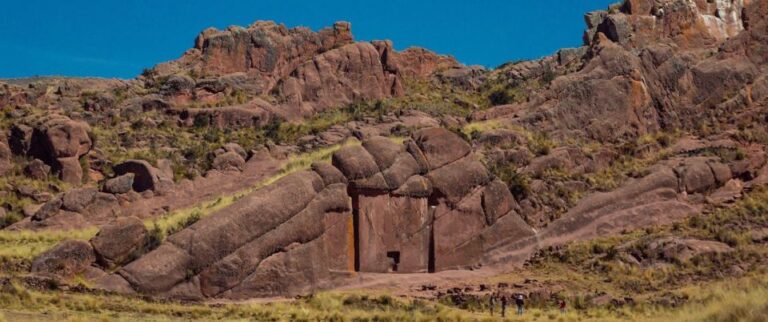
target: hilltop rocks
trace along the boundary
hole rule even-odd
[[[438,55],[420,48],[411,48],[398,53],[388,41],[353,42],[349,23],[337,22],[331,27],[314,32],[302,27],[290,29],[272,22],[259,21],[247,28],[231,27],[223,31],[212,29],[205,30],[197,38],[195,47],[178,60],[156,66],[153,71],[161,76],[167,77],[160,89],[161,94],[176,105],[184,105],[192,99],[214,103],[237,92],[258,95],[271,95],[271,99],[220,108],[186,109],[180,117],[186,125],[209,125],[225,128],[229,126],[262,126],[277,118],[295,122],[320,111],[343,106],[356,101],[380,99],[404,95],[403,78],[427,79],[447,70],[454,70],[445,74],[446,79],[478,87],[479,70],[466,70],[451,57]],[[207,75],[205,79],[191,79],[183,74]],[[157,79],[146,79],[148,85],[153,86]]]
[[[142,251],[147,239],[147,230],[143,223],[138,219],[134,217],[121,217],[112,222],[102,227],[97,235],[90,240],[99,263],[106,268],[112,268],[130,261]]]
[[[288,111],[279,110],[289,119],[294,119],[296,115],[306,116],[333,107],[343,106],[361,98],[370,99],[380,99],[394,95],[393,79],[385,74],[378,52],[371,43],[353,43],[321,54],[301,65],[288,77],[281,81],[277,88],[286,102],[285,107]]]
[[[613,41],[629,46],[639,47],[652,43],[669,39],[682,46],[690,47],[706,45],[735,36],[744,29],[743,12],[746,4],[742,1],[717,1],[709,2],[699,1],[671,0],[658,1],[648,0],[632,0],[625,1],[619,12],[611,12],[599,11],[590,13],[585,16],[588,29],[584,37],[586,44],[592,44],[595,39],[595,33],[601,32]]]
[[[39,256],[32,262],[31,271],[37,273],[50,274],[63,277],[71,277],[87,269],[95,260],[93,249],[89,243],[77,240],[68,240],[59,244],[55,247]]]

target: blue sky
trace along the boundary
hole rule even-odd
[[[562,47],[580,46],[584,27],[583,12],[605,8],[616,0],[454,0],[432,1],[406,0],[370,1],[340,0],[260,0],[91,0],[12,0],[4,2],[0,11],[0,78],[46,75],[89,76],[131,78],[139,74],[143,68],[177,58],[192,45],[196,34],[208,27],[225,28],[230,25],[247,25],[257,20],[273,20],[291,26],[305,26],[316,30],[340,20],[350,21],[356,40],[391,39],[398,50],[413,46],[424,47],[440,53],[452,55],[465,64],[476,64],[493,67],[512,60],[538,57],[549,54]]]

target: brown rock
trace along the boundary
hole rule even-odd
[[[57,215],[62,205],[62,199],[56,198],[47,202],[40,207],[34,214],[31,218],[32,221],[42,221],[54,216]]]
[[[457,135],[443,128],[431,128],[417,131],[413,133],[413,139],[425,157],[429,165],[429,170],[434,170],[468,155],[471,150],[469,144]]]
[[[340,170],[348,179],[353,180],[361,179],[370,177],[379,172],[379,169],[376,161],[366,149],[361,146],[350,146],[342,149],[334,153],[332,157],[332,165]]]
[[[447,199],[452,203],[457,203],[466,195],[476,187],[484,184],[488,182],[490,178],[488,172],[481,163],[470,156],[428,173],[426,177],[431,181],[435,191]]]
[[[221,170],[225,170],[242,171],[245,164],[245,161],[241,155],[235,152],[225,152],[215,157],[212,165],[214,169]]]
[[[110,179],[106,180],[104,184],[104,191],[108,193],[117,194],[128,193],[126,192],[132,191],[135,175],[134,173],[126,173],[126,174]]]
[[[132,217],[121,217],[116,220],[102,227],[97,235],[91,239],[91,243],[95,252],[98,261],[104,268],[113,268],[129,262],[140,254],[147,240],[147,230],[143,223],[138,218]]]
[[[143,160],[129,160],[115,166],[114,167],[115,175],[120,176],[129,173],[134,173],[133,191],[142,192],[149,190],[157,191],[162,190],[165,184],[172,182],[172,178],[167,178],[163,176],[159,170]]]
[[[61,243],[52,249],[35,258],[30,269],[33,273],[50,274],[62,277],[71,277],[83,271],[91,265],[95,260],[95,256],[92,248],[90,244],[86,242],[77,240],[68,240]]]
[[[311,169],[317,173],[323,180],[324,185],[328,186],[329,185],[339,183],[347,184],[347,178],[335,167],[330,164],[322,162],[316,162],[311,165]]]
[[[733,251],[733,249],[726,244],[714,241],[699,240],[688,238],[669,237],[658,239],[648,244],[648,251],[652,254],[656,254],[659,258],[682,263],[687,261],[696,256],[703,254],[721,253]]]
[[[51,115],[39,121],[33,132],[27,153],[44,161],[51,166],[53,170],[60,173],[62,180],[74,184],[80,184],[82,179],[82,169],[79,162],[79,158],[87,153],[92,148],[92,141],[90,137],[90,128],[86,123],[72,120],[64,116],[58,115]]]
[[[31,178],[39,180],[43,180],[47,178],[51,171],[51,167],[47,165],[42,161],[38,159],[34,159],[33,161],[28,164],[25,168],[25,174]]]
[[[362,145],[374,159],[378,166],[378,168],[383,170],[389,168],[395,161],[402,150],[402,146],[385,137],[375,136],[363,141]]]
[[[681,174],[681,183],[686,192],[691,193],[702,192],[708,190],[716,184],[715,178],[709,165],[703,161],[693,161],[689,163],[687,163],[679,170]]]
[[[98,190],[91,188],[82,188],[78,189],[71,190],[65,193],[62,198],[62,208],[66,210],[77,212],[84,212],[87,206],[92,203],[96,194],[97,194]]]

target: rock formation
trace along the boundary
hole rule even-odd
[[[322,111],[362,100],[379,99],[402,95],[404,79],[426,79],[443,70],[462,67],[453,58],[437,55],[421,48],[413,48],[397,53],[389,41],[354,42],[349,22],[337,22],[332,27],[313,32],[306,28],[289,28],[267,21],[259,21],[247,28],[231,27],[224,31],[209,29],[199,34],[194,47],[178,60],[155,66],[154,72],[167,77],[162,91],[169,100],[184,105],[192,100],[215,100],[224,93],[235,91],[247,91],[250,96],[271,95],[272,103],[257,98],[252,102],[224,111],[190,109],[184,112],[189,115],[217,113],[234,115],[223,119],[242,118],[241,126],[251,126],[250,120],[256,119],[255,125],[264,125],[275,117],[295,121]],[[218,116],[212,124],[222,124]],[[187,74],[196,75],[197,79],[190,78]]]
[[[471,267],[477,264],[486,250],[503,241],[528,237],[534,233],[517,214],[515,201],[505,184],[491,177],[482,164],[475,159],[468,144],[452,132],[437,127],[414,132],[412,139],[400,144],[383,137],[374,137],[358,145],[335,152],[332,164],[315,164],[312,170],[292,174],[239,200],[232,205],[171,236],[156,249],[123,266],[113,275],[94,281],[99,285],[112,285],[115,280],[123,279],[136,291],[158,296],[187,299],[200,299],[209,297],[242,298],[298,294],[335,285],[357,272],[428,272]],[[92,261],[110,268],[142,248],[145,231],[141,222],[119,219],[116,223],[106,226],[91,242],[96,253]]]

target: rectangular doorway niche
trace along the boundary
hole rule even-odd
[[[356,269],[362,272],[391,273],[427,273],[430,269],[430,250],[432,219],[429,213],[427,198],[395,196],[389,194],[359,193],[350,193],[353,200],[353,209],[355,230],[356,258]]]
[[[398,251],[389,251],[386,256],[389,260],[390,269],[388,270],[391,272],[397,272],[398,270],[398,266],[400,262],[400,252]]]

